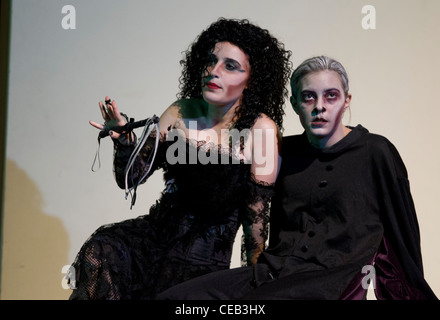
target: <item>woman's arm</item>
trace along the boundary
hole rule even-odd
[[[127,122],[127,117],[121,113],[115,101],[106,96],[105,103],[99,101],[99,106],[104,123],[103,124],[92,121],[88,122],[94,127],[101,131],[107,129],[114,143],[114,162],[113,167],[116,182],[120,188],[130,188],[135,185],[145,182],[163,160],[162,153],[163,144],[161,143],[157,147],[156,138],[158,134],[161,142],[165,140],[167,128],[174,125],[179,114],[179,108],[177,102],[168,107],[161,116],[159,120],[159,132],[155,126],[149,136],[143,143],[142,147],[138,149],[134,159],[133,165],[131,166],[126,181],[126,171],[127,165],[135,150],[138,142],[134,132],[126,133],[119,133],[111,129],[124,126]],[[154,164],[152,158],[155,151],[156,153]],[[141,181],[142,177],[146,178]],[[148,176],[144,175],[148,172]]]
[[[247,217],[243,221],[243,227],[244,247],[246,255],[246,265],[252,265],[256,263],[258,257],[264,249],[268,234],[269,208],[281,162],[280,149],[282,139],[279,131],[276,125],[271,119],[263,114],[256,122],[252,130],[252,156],[251,173],[254,181],[250,185],[250,198]]]

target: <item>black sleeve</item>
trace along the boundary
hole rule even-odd
[[[163,138],[159,139],[159,144],[156,151],[156,155],[153,162],[153,157],[156,147],[156,129],[155,128],[146,140],[144,144],[141,148],[138,154],[135,155],[135,160],[131,169],[129,170],[127,180],[127,187],[131,188],[133,186],[144,183],[151,174],[162,165],[164,158],[164,147]],[[129,145],[122,145],[118,140],[114,140],[114,156],[113,167],[115,179],[119,187],[123,189],[125,188],[126,167],[132,154],[136,147],[136,143]],[[142,177],[146,174],[149,169],[150,171],[148,175],[145,179],[141,180]]]
[[[415,208],[412,197],[406,168],[396,148],[386,139],[379,143],[380,147],[374,154],[373,162],[376,166],[381,198],[381,216],[384,226],[384,237],[376,261],[376,273],[377,279],[376,296],[380,299],[438,299],[424,278],[420,239],[420,232]]]

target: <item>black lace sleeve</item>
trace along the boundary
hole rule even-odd
[[[136,136],[132,145],[123,145],[118,140],[114,140],[114,160],[113,164],[114,176],[118,186],[125,190],[126,198],[131,194],[131,207],[136,203],[136,192],[138,185],[143,184],[154,171],[164,166],[165,160],[165,136],[160,135],[158,140],[156,139],[157,131],[156,126],[147,137],[142,136],[138,142]],[[138,148],[136,143],[143,143],[143,145]]]
[[[249,199],[246,213],[242,220],[243,232],[241,254],[241,262],[243,266],[255,264],[259,255],[265,248],[265,244],[268,237],[268,227],[269,217],[270,201],[274,193],[275,185],[251,179],[249,183]]]
[[[137,142],[136,136],[132,145],[123,145],[118,140],[114,140],[114,158],[113,167],[115,179],[119,188],[132,187],[144,183],[151,174],[157,169],[161,167],[164,160],[163,151],[163,139],[159,139],[159,145],[153,162],[152,160],[156,145],[156,129],[154,128],[152,132],[145,142],[136,156],[133,165],[128,172],[127,187],[125,184],[126,172],[127,164],[135,149]],[[149,171],[150,170],[145,179],[141,180],[144,175]]]

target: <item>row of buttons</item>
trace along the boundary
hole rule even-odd
[[[321,180],[318,185],[320,188],[324,188],[328,186],[328,181],[326,180]],[[307,252],[309,248],[308,245],[304,245],[301,247],[301,251],[305,253],[306,252]],[[328,171],[332,171],[334,169],[333,165],[330,164],[326,166],[326,170]],[[310,237],[314,237],[315,235],[315,231],[311,230],[308,232],[308,236]],[[315,205],[315,207],[319,207],[323,204],[321,202],[317,202]],[[321,219],[315,219],[318,221],[315,221],[319,223],[323,220]]]
[[[322,180],[321,182],[320,180],[319,187],[322,188],[323,188],[327,186],[328,184],[327,180]],[[334,166],[330,164],[326,166],[326,170],[328,171],[332,171],[334,167],[332,167]]]
[[[306,252],[308,251],[309,247],[307,245],[303,245],[301,248],[301,251],[305,253]],[[310,237],[314,237],[315,236],[315,232],[312,230],[311,229],[308,233],[309,238]]]

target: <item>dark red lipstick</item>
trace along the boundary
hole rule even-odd
[[[217,89],[220,89],[221,87],[216,84],[212,82],[209,82],[205,85],[210,89],[215,89],[213,90]]]

